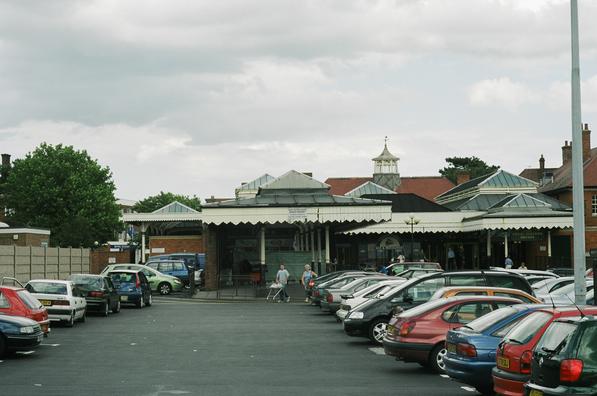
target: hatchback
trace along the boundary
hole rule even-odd
[[[25,350],[29,350],[38,346],[41,342],[43,338],[43,333],[39,324],[35,321],[25,317],[5,315],[0,315],[0,357],[2,357],[7,353]]]
[[[177,292],[183,289],[183,285],[181,280],[173,276],[167,275],[145,265],[137,264],[114,264],[106,266],[102,271],[100,275],[106,275],[110,272],[116,270],[141,270],[150,282],[151,289],[162,295],[169,295],[172,291]]]
[[[118,294],[119,294],[121,303],[126,304],[133,304],[138,308],[152,305],[152,300],[151,289],[148,281],[142,271],[138,270],[121,270],[109,272],[109,275]]]
[[[87,304],[87,312],[91,311],[98,312],[106,318],[111,310],[114,314],[120,312],[121,305],[119,295],[114,287],[110,278],[101,275],[85,274],[73,274],[67,278],[74,283],[85,296]]]
[[[383,343],[385,353],[405,362],[416,362],[437,372],[445,372],[443,358],[446,353],[445,341],[448,330],[460,327],[499,308],[519,303],[521,301],[511,298],[487,296],[463,296],[431,301],[393,317],[389,323]]]
[[[379,275],[372,275],[358,278],[340,287],[332,287],[324,289],[322,293],[321,310],[325,312],[335,313],[340,307],[342,298],[341,295],[345,295],[359,291],[384,280],[388,280],[389,276],[381,274]]]
[[[448,287],[440,289],[432,296],[430,300],[434,300],[440,298],[445,298],[454,296],[473,295],[484,295],[517,298],[524,303],[541,303],[541,300],[523,291],[515,289],[491,287],[469,286],[464,286],[462,287],[456,286]]]
[[[8,315],[26,317],[36,321],[40,326],[46,337],[50,331],[50,322],[47,310],[42,304],[25,289],[23,287],[9,286],[0,286],[0,313]]]
[[[52,321],[57,321],[65,323],[67,327],[72,327],[76,321],[84,322],[86,319],[86,300],[83,294],[71,281],[63,280],[40,279],[29,281],[24,287],[45,306],[48,312],[49,319]]]
[[[597,395],[597,318],[593,317],[577,317],[554,320],[539,341],[534,351],[531,366],[531,379],[525,386],[525,395],[530,396],[557,395]]]
[[[530,378],[532,358],[532,351],[545,331],[553,321],[557,319],[577,316],[581,313],[585,315],[597,315],[597,307],[582,306],[584,307],[567,306],[569,307],[547,308],[541,309],[529,315],[510,331],[498,345],[496,357],[496,366],[492,370],[494,389],[496,393],[508,396],[522,396],[524,392],[524,385]]]

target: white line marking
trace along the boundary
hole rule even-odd
[[[385,355],[384,348],[380,347],[372,347],[368,349],[375,354],[380,355]]]
[[[133,346],[137,345],[137,343],[130,343],[131,346]]]
[[[450,378],[448,375],[444,374],[440,374],[440,377],[448,379]]]
[[[34,351],[30,350],[32,351],[21,351],[17,352],[18,354],[25,355],[29,355],[34,353]]]
[[[62,345],[60,344],[39,344],[43,346],[47,346],[56,347]]]
[[[476,389],[471,387],[463,386],[461,386],[461,390],[462,389],[466,391],[472,392],[476,392]]]

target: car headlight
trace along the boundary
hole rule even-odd
[[[25,326],[20,328],[20,333],[25,334],[33,334],[35,331],[35,327],[33,326]]]
[[[349,316],[350,319],[363,319],[364,315],[364,313],[360,311],[354,311],[356,312],[351,312]]]

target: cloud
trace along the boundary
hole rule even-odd
[[[496,79],[489,79],[480,81],[471,86],[468,91],[469,100],[472,105],[479,106],[490,106],[497,105],[504,106],[508,108],[514,109],[521,105],[531,103],[535,103],[540,100],[540,96],[535,93],[523,84],[512,82],[510,78],[506,77],[501,77]]]

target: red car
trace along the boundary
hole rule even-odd
[[[522,302],[518,299],[492,296],[458,296],[445,299],[433,300],[406,311],[392,318],[387,327],[387,333],[383,340],[384,350],[386,354],[407,362],[416,362],[437,372],[444,372],[445,368],[442,357],[446,354],[445,343],[447,331],[461,326],[496,309]]]
[[[580,316],[580,310],[585,315],[597,315],[597,307],[585,306],[581,307],[567,306],[554,308],[545,308],[530,314],[516,325],[504,338],[498,346],[496,357],[497,364],[492,371],[495,392],[500,395],[511,396],[524,396],[524,385],[530,378],[533,349],[545,331],[554,320],[560,318]]]
[[[45,336],[47,336],[50,331],[50,321],[48,317],[47,309],[34,297],[25,289],[21,287],[5,286],[0,286],[0,314],[4,314],[14,316],[22,316],[37,321],[40,325]]]

